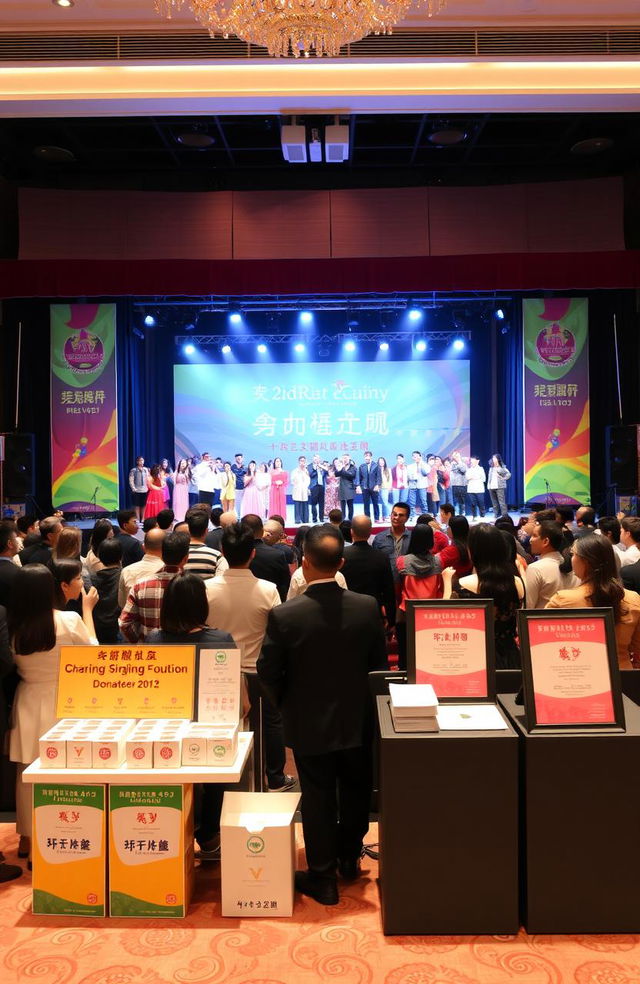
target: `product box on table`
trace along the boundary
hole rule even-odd
[[[221,860],[222,916],[289,916],[293,913],[294,895],[295,845],[294,817],[300,797],[298,793],[261,793],[225,792],[221,820]]]
[[[124,719],[113,721],[105,721],[102,728],[98,732],[92,746],[92,760],[93,768],[106,769],[117,769],[125,760],[125,747],[127,737],[135,726],[135,719]]]
[[[238,726],[210,725],[211,735],[207,740],[207,766],[224,766],[231,765],[235,760],[237,754]]]
[[[194,867],[192,785],[172,785],[154,784],[141,786],[109,786],[109,888],[111,916],[144,917],[185,917],[191,893]]]

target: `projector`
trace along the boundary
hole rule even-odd
[[[304,126],[287,124],[282,126],[281,131],[281,143],[284,159],[291,163],[307,163],[306,131]]]
[[[337,124],[335,125],[329,125],[325,127],[325,159],[327,163],[336,163],[343,162],[349,158],[349,128],[347,125]]]

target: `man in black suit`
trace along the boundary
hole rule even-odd
[[[309,496],[309,502],[311,509],[311,521],[314,523],[323,522],[324,514],[325,482],[325,478],[328,468],[323,466],[319,454],[314,454],[311,463],[307,468],[310,477]]]
[[[310,528],[304,540],[303,570],[308,586],[303,594],[271,610],[261,654],[257,662],[258,675],[283,715],[286,744],[293,750],[302,792],[302,815],[308,871],[296,873],[296,888],[324,905],[338,903],[336,868],[345,880],[357,878],[363,840],[368,828],[372,775],[373,706],[368,683],[368,672],[386,666],[384,632],[375,600],[338,587],[334,576],[342,565],[343,541],[340,533],[328,524]]]
[[[355,463],[350,458],[349,453],[342,454],[340,467],[335,469],[335,474],[339,481],[339,498],[342,511],[344,518],[353,519],[355,487],[357,471]]]
[[[19,566],[13,561],[18,552],[18,544],[14,524],[4,520],[0,525],[0,605],[8,608],[14,581],[20,570]]]
[[[379,493],[381,481],[380,466],[372,461],[372,452],[366,451],[364,455],[365,460],[363,464],[359,466],[358,470],[356,491],[363,494],[363,511],[369,517],[371,508],[373,506],[375,520],[379,522],[380,514]]]
[[[395,625],[395,615],[396,609],[394,581],[389,562],[382,552],[373,548],[368,542],[372,526],[370,518],[364,515],[355,515],[351,525],[352,544],[349,550],[345,552],[345,558],[342,570],[349,590],[375,597],[381,612],[383,608],[389,628]]]
[[[142,560],[144,553],[142,544],[135,535],[138,531],[138,526],[135,509],[129,509],[127,510],[121,510],[117,512],[118,528],[115,535],[119,538],[122,549],[122,568]]]
[[[275,547],[269,545],[263,539],[264,532],[262,519],[256,514],[246,514],[241,521],[242,527],[252,531],[254,538],[255,556],[252,561],[249,568],[255,577],[275,583],[282,601],[286,601],[291,579],[291,574],[283,552]]]
[[[62,522],[58,516],[49,516],[39,522],[40,540],[31,546],[24,548],[21,552],[20,560],[22,566],[39,563],[47,566],[62,529]]]

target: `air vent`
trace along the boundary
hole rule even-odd
[[[341,57],[368,58],[425,58],[626,56],[640,56],[640,31],[636,28],[584,29],[480,30],[454,31],[429,28],[422,30],[400,28],[389,36],[370,36],[341,50]],[[228,60],[268,57],[266,49],[247,44],[236,37],[212,39],[204,30],[171,33],[115,34],[8,34],[0,35],[0,62],[57,62],[91,60],[101,61],[188,60]]]

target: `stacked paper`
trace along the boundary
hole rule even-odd
[[[394,728],[398,732],[408,733],[413,732],[435,732],[439,730],[437,716],[438,700],[433,687],[429,684],[397,684],[391,683],[389,687],[390,699],[390,707]]]

